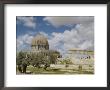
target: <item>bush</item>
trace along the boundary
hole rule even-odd
[[[47,54],[49,55],[43,55],[43,53],[42,52],[38,53],[30,53],[24,52],[20,51],[22,52],[17,53],[17,59],[16,57],[17,61],[17,65],[22,65],[26,64],[27,66],[31,65],[35,67],[40,68],[42,67],[43,64],[44,66],[45,71],[47,67],[50,67],[50,64],[55,64],[57,59],[57,54],[52,52],[50,53]]]

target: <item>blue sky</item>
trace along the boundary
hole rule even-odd
[[[75,24],[71,26],[69,26],[63,25],[59,27],[55,27],[46,21],[45,21],[42,19],[46,17],[42,16],[33,16],[34,18],[34,22],[36,23],[36,27],[35,28],[29,27],[24,26],[22,21],[21,21],[17,19],[18,23],[16,27],[17,33],[17,37],[21,35],[25,34],[29,32],[33,32],[35,34],[39,32],[44,32],[50,34],[53,32],[61,33],[65,31],[66,29],[70,30],[70,29],[75,27],[77,25]],[[28,19],[28,16],[27,17]]]
[[[50,49],[54,49],[59,51],[63,54],[67,52],[70,49],[76,48],[83,49],[88,49],[93,50],[94,48],[94,17],[92,16],[58,16],[17,16],[16,19],[16,27],[17,45],[17,50],[26,50],[30,49],[31,41],[34,36],[38,33],[41,33],[45,35],[48,39],[49,45],[50,45]]]

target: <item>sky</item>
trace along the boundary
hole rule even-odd
[[[49,45],[49,49],[52,50],[56,50],[60,52],[63,55],[67,54],[68,50],[76,48],[86,50],[94,50],[94,17],[92,16],[17,16],[16,19],[16,33],[17,47],[17,51],[26,50],[31,50],[31,40],[39,33],[43,34],[44,36],[48,38]]]

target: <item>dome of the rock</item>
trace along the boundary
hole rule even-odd
[[[37,50],[49,50],[49,46],[47,38],[43,35],[41,34],[37,34],[32,40],[32,41],[31,45],[32,49]]]

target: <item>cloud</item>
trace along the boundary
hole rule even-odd
[[[90,50],[94,50],[94,23],[90,23],[88,24],[79,24],[75,26],[77,27],[70,29],[72,30],[65,30],[64,32],[60,33],[58,33],[54,32],[49,35],[49,34],[42,31],[43,32],[39,32],[42,34],[46,37],[48,38],[49,46],[50,50],[58,50],[62,55],[66,55],[67,54],[69,49],[73,49],[76,48]],[[32,38],[35,37],[31,34],[24,34],[26,35],[19,36],[17,39],[17,48],[21,50],[23,49],[30,48]],[[28,47],[26,46],[29,45]]]
[[[58,27],[62,25],[67,25],[71,26],[71,24],[75,24],[77,25],[73,28],[67,30],[63,30],[65,31],[60,33],[54,32],[50,34],[47,33],[42,31],[43,32],[39,32],[48,38],[49,46],[50,49],[53,50],[57,50],[63,55],[67,54],[69,49],[80,48],[78,49],[94,50],[94,24],[93,20],[94,21],[93,17],[59,17],[61,18],[57,17],[46,17],[43,19],[47,21],[56,27]],[[20,36],[17,38],[17,47],[23,49],[21,48],[25,48],[28,47],[26,46],[31,44],[31,41],[33,37],[33,35],[28,34],[24,34],[26,35]]]
[[[85,24],[90,23],[94,21],[94,17],[92,16],[61,16],[63,17],[59,16],[54,16],[56,17],[52,16],[48,16],[50,17],[46,17],[42,20],[46,21],[56,27],[58,27],[62,25],[64,25],[68,26],[69,25],[70,26],[74,24]]]
[[[29,50],[31,47],[31,43],[33,36],[28,34],[24,34],[26,35],[19,36],[17,39],[17,49],[18,51],[23,50]]]
[[[34,29],[36,26],[35,18],[30,16],[17,16],[17,24],[20,23],[27,27],[32,28]]]
[[[41,34],[48,38],[49,38],[48,34],[42,31],[38,33],[40,33]]]
[[[31,44],[33,37],[34,39],[35,34],[32,32],[28,32],[27,34],[21,35],[17,37],[17,49],[18,51],[25,50],[30,50],[31,48]],[[49,37],[49,35],[44,32],[38,32],[44,35],[45,37]]]
[[[94,24],[92,23],[88,23],[90,24],[84,25],[82,24],[78,25],[74,28],[70,30],[66,30],[62,33],[57,33],[53,32],[51,36],[53,37],[50,39],[49,40],[50,49],[54,49],[60,51],[62,55],[67,53],[69,49],[77,48],[82,49],[90,50],[94,50]]]

